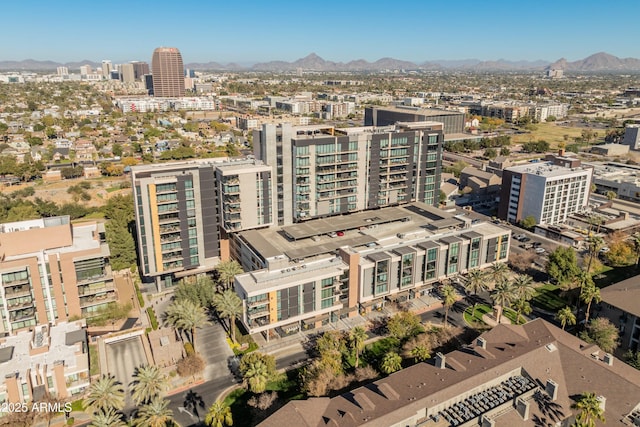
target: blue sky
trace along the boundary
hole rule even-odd
[[[159,46],[173,46],[180,49],[185,63],[210,61],[247,63],[274,60],[293,61],[313,52],[328,60],[344,62],[354,59],[374,60],[390,57],[419,63],[434,59],[529,60],[542,59],[552,61],[564,57],[571,61],[602,51],[621,57],[640,57],[640,26],[636,21],[640,13],[640,0],[566,0],[510,1],[426,0],[406,1],[356,0],[290,1],[266,0],[224,1],[110,0],[103,2],[68,0],[14,0],[2,2],[0,9],[3,19],[0,28],[0,60],[38,59],[61,62],[110,59],[114,62],[134,60],[150,61],[153,49]]]

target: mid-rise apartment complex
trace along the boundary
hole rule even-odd
[[[244,302],[245,310],[242,320],[250,333],[299,330],[382,307],[388,301],[404,301],[429,292],[438,281],[477,268],[484,268],[496,261],[505,262],[509,254],[510,232],[490,223],[472,223],[468,216],[458,213],[446,212],[423,203],[416,202],[402,206],[363,211],[335,219],[317,219],[284,227],[235,233],[231,239],[231,255],[240,262],[247,273],[236,276],[235,289]]]
[[[143,276],[154,279],[158,287],[171,286],[176,278],[212,270],[221,258],[229,257],[226,242],[226,232],[267,226],[272,223],[271,167],[253,160],[227,162],[223,161],[199,160],[194,161],[136,166],[132,168],[133,193],[135,201],[138,245],[140,253],[140,265]]]
[[[64,399],[80,395],[88,388],[90,383],[89,364],[89,352],[84,320],[72,322],[62,322],[56,325],[42,325],[20,332],[13,336],[0,338],[0,403],[23,404],[27,402],[37,402],[49,395]],[[30,409],[32,404],[28,403]]]
[[[497,216],[511,222],[518,222],[531,215],[538,224],[555,224],[564,222],[568,216],[587,207],[593,172],[591,167],[582,166],[579,159],[561,156],[551,156],[543,162],[534,163],[506,168],[503,172],[502,178],[501,199]]]
[[[418,201],[433,205],[437,204],[438,200],[442,155],[443,127],[441,123],[431,122],[411,122],[379,127],[367,127],[340,129],[324,126],[294,126],[285,123],[280,125],[264,124],[261,129],[254,132],[254,148],[256,156],[275,169],[272,179],[277,195],[275,217],[278,225],[288,225],[308,219]]]
[[[73,317],[92,317],[111,302],[117,301],[117,294],[109,262],[109,248],[105,242],[103,224],[94,222],[71,225],[68,216],[0,224],[0,335],[9,335],[38,325],[55,324]]]
[[[465,117],[464,113],[457,111],[432,108],[427,108],[407,106],[397,106],[393,107],[366,107],[364,122],[365,126],[383,126],[392,125],[398,122],[408,122],[431,121],[443,123],[443,131],[445,135],[464,132],[465,122]]]

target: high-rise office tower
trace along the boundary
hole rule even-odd
[[[136,81],[144,81],[143,76],[147,74],[150,74],[150,71],[148,63],[140,61],[132,61],[131,64],[133,65],[134,71],[134,77]]]
[[[111,61],[109,60],[102,60],[102,74],[104,79],[110,79],[111,77],[111,71],[113,71],[113,66]]]
[[[183,97],[185,94],[184,77],[184,68],[181,54],[177,48],[169,47],[161,47],[154,50],[152,61],[152,69],[154,93],[154,97]]]
[[[119,68],[120,70],[120,80],[125,83],[133,83],[135,80],[135,73],[133,64],[121,64]]]

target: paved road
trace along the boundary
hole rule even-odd
[[[108,344],[106,346],[107,363],[108,367],[107,372],[114,375],[116,379],[122,383],[126,390],[133,378],[135,368],[147,363],[145,352],[141,340],[141,336],[127,339]],[[127,406],[131,403],[129,393],[126,394],[126,402]]]
[[[204,420],[207,411],[221,393],[229,387],[236,384],[227,369],[226,374],[193,388],[168,397],[170,402],[169,407],[173,412],[175,419],[180,426],[186,427],[195,425]]]
[[[196,331],[196,351],[204,358],[207,365],[205,369],[204,376],[205,381],[216,379],[229,373],[228,366],[228,358],[234,355],[226,340],[226,332],[216,319],[210,318],[210,324],[204,326]]]

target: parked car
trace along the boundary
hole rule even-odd
[[[521,239],[519,240],[522,242],[527,242],[531,241],[531,238],[524,236],[526,237],[524,237]]]
[[[540,242],[533,242],[533,246],[534,248],[538,248],[541,247],[542,243]]]
[[[536,253],[539,254],[543,254],[545,253],[545,249],[541,247],[537,247],[535,250]]]

